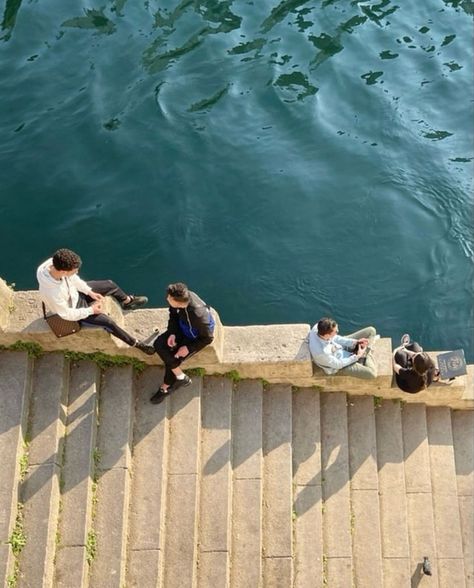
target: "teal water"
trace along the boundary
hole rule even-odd
[[[474,360],[472,287],[474,274],[473,200],[472,191],[473,153],[472,2],[431,0],[416,3],[282,0],[254,1],[215,0],[80,2],[5,0],[0,5],[0,69],[1,76],[0,143],[0,276],[22,289],[36,288],[35,266],[61,245],[77,250],[85,261],[81,275],[87,279],[111,277],[135,293],[147,293],[153,306],[164,305],[163,292],[170,281],[184,280],[219,311],[225,324],[315,322],[322,314],[336,317],[345,332],[370,323],[396,340],[407,330],[428,348],[465,348],[470,362]]]

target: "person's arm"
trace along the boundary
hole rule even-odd
[[[67,278],[65,279],[69,281],[70,287],[75,287],[78,291],[83,293],[86,294],[90,294],[93,290],[88,286],[86,282],[81,279],[78,274],[74,274],[74,275]]]
[[[195,353],[211,343],[214,339],[213,332],[210,321],[210,311],[206,305],[201,307],[195,307],[194,312],[193,329],[197,329],[198,333],[198,337],[192,341],[189,342],[187,346],[190,353]]]
[[[185,357],[189,354],[197,352],[212,342],[214,338],[211,323],[211,318],[210,311],[206,305],[201,307],[196,307],[192,308],[193,318],[192,322],[193,326],[193,331],[197,331],[198,334],[196,339],[192,340],[188,340],[187,344],[179,348],[177,352],[177,357]]]
[[[355,350],[355,348],[358,342],[358,340],[353,338],[345,337],[339,335],[335,335],[332,340],[340,345],[345,349],[349,351],[351,351]]]
[[[356,363],[361,355],[360,351],[359,354],[352,354],[345,358],[338,358],[331,354],[324,353],[316,355],[313,359],[317,365],[323,368],[327,368],[331,370],[338,371],[343,368],[349,365]]]
[[[395,374],[399,375],[400,371],[402,368],[403,367],[396,363],[394,356],[393,355],[392,362],[392,367]]]
[[[174,308],[170,306],[169,309],[169,318],[168,323],[167,330],[170,334],[174,334],[176,335],[179,331],[179,319],[177,309]]]
[[[65,320],[76,321],[84,319],[93,314],[94,314],[94,309],[92,306],[83,308],[71,308],[63,297],[59,295],[48,297],[45,301],[46,306]]]

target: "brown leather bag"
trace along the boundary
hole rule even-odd
[[[60,338],[79,332],[81,328],[81,324],[79,322],[66,320],[62,318],[57,314],[46,315],[46,309],[44,303],[42,303],[43,312],[44,318],[55,335]]]

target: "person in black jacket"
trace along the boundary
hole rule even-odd
[[[406,393],[417,393],[429,387],[433,381],[438,381],[439,377],[439,371],[430,357],[417,342],[410,342],[410,338],[408,334],[404,334],[402,338],[401,345],[393,351],[392,364],[397,386]]]
[[[155,404],[162,402],[168,394],[184,386],[190,385],[193,381],[179,368],[182,362],[212,342],[215,323],[208,305],[196,294],[190,291],[185,283],[176,283],[168,285],[167,292],[167,301],[169,305],[169,320],[167,330],[155,340],[154,345],[156,351],[165,364],[165,374],[163,383],[155,394],[151,397],[150,401]]]

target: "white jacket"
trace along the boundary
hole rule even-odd
[[[49,258],[38,267],[37,272],[37,277],[40,295],[47,308],[51,311],[58,314],[62,319],[74,321],[84,319],[94,313],[91,307],[81,308],[76,308],[79,297],[79,291],[87,295],[93,290],[76,274],[70,277],[55,280],[50,274],[49,269],[52,265],[52,258]]]

